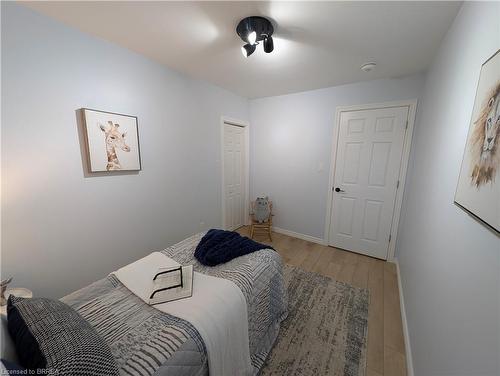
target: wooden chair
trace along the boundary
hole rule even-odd
[[[273,206],[272,201],[269,201],[270,213],[268,220],[265,222],[260,223],[256,220],[254,216],[255,210],[255,201],[251,202],[250,212],[251,226],[250,232],[250,236],[253,240],[253,238],[256,233],[262,233],[260,234],[266,233],[272,243],[272,236],[271,232],[272,226],[272,216],[273,218],[272,210]]]

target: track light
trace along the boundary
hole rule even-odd
[[[249,44],[245,44],[245,45],[241,47],[241,51],[244,57],[248,57],[255,51],[256,47],[256,45]]]
[[[274,48],[273,38],[270,36],[264,39],[263,47],[265,52],[268,53],[272,52]]]
[[[242,40],[246,43],[241,49],[242,53],[245,57],[249,57],[255,50],[260,41],[263,41],[263,45],[265,53],[269,53],[273,51],[274,47],[272,36],[274,28],[271,22],[267,18],[256,16],[252,16],[241,20],[237,26],[236,31]]]

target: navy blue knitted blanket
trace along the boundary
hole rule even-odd
[[[235,232],[215,229],[210,229],[201,240],[197,246],[194,254],[197,260],[201,263],[208,266],[213,266],[227,262],[237,257],[244,255],[263,249],[274,249],[267,245],[256,242]]]

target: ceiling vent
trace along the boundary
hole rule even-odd
[[[369,62],[367,63],[366,63],[360,67],[361,70],[368,73],[375,69],[375,68],[377,64],[374,62]]]

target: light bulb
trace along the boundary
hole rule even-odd
[[[251,31],[253,32],[249,33],[247,39],[249,44],[254,45],[256,41],[257,37],[257,36],[255,31]]]

